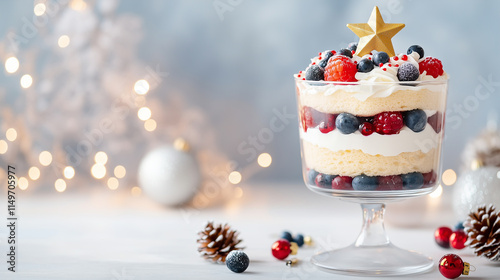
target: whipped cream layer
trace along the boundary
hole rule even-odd
[[[368,81],[358,81],[356,85],[340,84],[338,85],[330,83],[321,86],[313,85],[307,81],[302,81],[296,84],[299,88],[300,94],[308,94],[312,95],[321,94],[327,96],[340,92],[347,93],[360,101],[365,101],[369,98],[383,98],[388,97],[394,93],[400,91],[418,92],[424,90],[426,90],[436,94],[442,94],[446,92],[447,87],[447,83],[431,82],[414,86],[409,86],[401,85],[400,82],[394,83],[389,82],[385,83],[379,83]],[[447,77],[443,75],[434,80],[436,81],[446,81]]]
[[[360,150],[365,153],[371,155],[396,156],[405,152],[414,152],[419,151],[426,153],[440,145],[441,141],[441,137],[440,133],[436,133],[431,125],[427,124],[424,130],[418,133],[414,132],[406,126],[401,130],[399,134],[385,135],[374,133],[368,136],[364,136],[358,131],[351,134],[343,134],[337,129],[325,134],[320,131],[319,128],[308,128],[307,132],[300,130],[300,136],[302,140],[321,147],[326,148],[334,152],[346,150]]]

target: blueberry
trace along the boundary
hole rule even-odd
[[[463,230],[464,230],[463,221],[459,221],[456,225],[455,224],[454,231]]]
[[[315,180],[318,174],[319,174],[316,170],[312,169],[310,169],[307,173],[307,183],[310,184],[315,185]]]
[[[409,62],[405,62],[398,68],[397,75],[399,81],[414,81],[418,79],[419,75],[419,70],[414,64]]]
[[[328,62],[328,61],[333,55],[331,50],[325,50],[327,51],[323,52],[324,54],[324,58],[320,61],[318,65],[323,68],[325,68]]]
[[[352,51],[356,51],[357,49],[358,44],[355,42],[353,42],[349,44],[347,48],[348,49]]]
[[[249,264],[249,259],[247,255],[243,251],[237,250],[232,250],[227,256],[225,262],[226,262],[226,266],[232,271],[236,273],[240,273],[245,271],[248,268]]]
[[[373,62],[376,66],[379,66],[381,63],[384,64],[390,61],[388,60],[390,59],[388,54],[384,52],[378,52],[374,54],[372,58]]]
[[[325,174],[319,173],[321,174],[317,175],[315,182],[316,186],[324,188],[331,188],[333,179],[337,176],[333,175]]]
[[[365,59],[361,59],[357,65],[357,68],[358,72],[367,73],[373,70],[374,69],[374,65],[372,61],[370,59],[364,58]]]
[[[369,191],[376,190],[378,186],[378,179],[379,178],[365,175],[360,175],[353,178],[352,185],[354,190],[363,191]]]
[[[348,49],[343,48],[342,50],[341,48],[337,54],[346,56],[350,58],[354,57],[352,55],[352,51]]]
[[[287,231],[283,231],[281,237],[282,239],[286,239],[287,241],[292,242],[293,240],[291,233]]]
[[[426,113],[422,110],[418,109],[414,109],[416,110],[407,111],[404,116],[404,121],[406,126],[412,130],[414,132],[420,132],[424,130],[427,123],[427,117]]]
[[[409,55],[413,52],[417,52],[419,55],[419,59],[420,59],[424,57],[424,50],[421,46],[417,45],[413,45],[408,48],[407,53]]]
[[[401,176],[403,183],[403,189],[407,190],[418,189],[422,187],[424,183],[424,178],[422,173],[416,172],[412,172],[414,173],[410,173],[401,175]]]
[[[300,247],[302,247],[304,243],[304,236],[301,234],[299,234],[295,237],[294,242]]]
[[[359,126],[359,122],[357,118],[353,115],[348,113],[342,113],[337,116],[335,123],[337,129],[343,134],[349,134],[353,133],[358,130]]]
[[[311,65],[306,71],[306,72],[305,76],[306,80],[319,81],[324,79],[324,69],[317,65]]]

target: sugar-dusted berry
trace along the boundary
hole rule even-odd
[[[318,65],[311,65],[306,71],[305,76],[306,80],[317,81],[323,80],[324,78],[324,69]]]

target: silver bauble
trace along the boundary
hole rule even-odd
[[[150,151],[142,160],[139,167],[138,178],[140,186],[146,195],[158,202],[168,206],[176,206],[181,205],[191,200],[196,193],[200,185],[201,179],[200,171],[198,163],[193,154],[170,146],[164,146]]]
[[[458,219],[462,221],[466,219],[469,213],[474,210],[479,206],[484,204],[487,205],[492,204],[496,206],[497,208],[500,207],[500,169],[496,167],[485,167],[466,172],[459,177],[454,187],[454,192],[453,207]]]

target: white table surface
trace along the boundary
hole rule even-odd
[[[320,196],[309,191],[302,185],[287,185],[261,184],[242,186],[244,193],[242,198],[233,200],[223,206],[202,210],[164,208],[152,202],[144,196],[134,197],[125,192],[103,190],[97,193],[66,193],[47,195],[32,195],[24,194],[18,197],[19,226],[18,231],[18,273],[7,272],[6,257],[0,257],[0,279],[104,279],[127,280],[158,279],[364,279],[360,277],[337,275],[318,270],[307,260],[318,250],[348,246],[356,237],[361,227],[361,212],[358,205]],[[494,264],[485,259],[476,257],[467,249],[459,251],[442,249],[433,242],[433,230],[441,224],[453,225],[454,221],[448,206],[444,205],[433,213],[428,213],[422,226],[411,228],[398,226],[389,222],[386,227],[393,243],[403,248],[417,250],[437,260],[446,253],[456,253],[476,267],[477,271],[460,279],[500,279],[500,264]],[[240,232],[251,262],[247,271],[241,274],[232,273],[223,265],[212,264],[199,257],[196,242],[197,234],[208,220],[227,222]],[[290,268],[271,256],[270,247],[284,229],[313,236],[317,246],[313,248],[301,248],[297,257],[301,260],[300,265]],[[390,277],[390,279],[444,279],[435,268],[426,274],[401,277]],[[7,231],[5,226],[0,227],[0,254],[5,256]],[[392,209],[389,204],[387,218],[394,217],[400,220],[408,209],[398,208]],[[421,212],[414,202],[407,202],[409,207]],[[4,195],[0,204],[1,209],[6,209]],[[2,211],[0,218],[6,222],[6,215]]]

